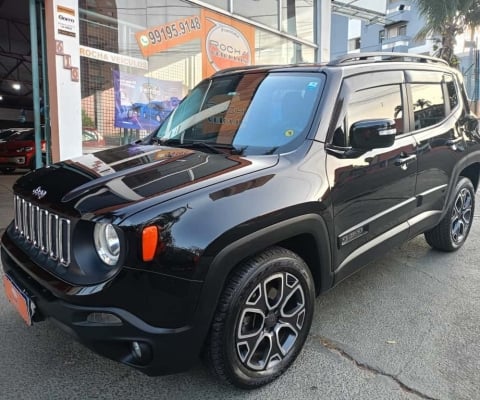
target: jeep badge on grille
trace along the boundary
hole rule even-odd
[[[39,199],[39,200],[46,196],[47,192],[46,190],[42,189],[42,187],[40,186],[38,187],[32,191],[32,195],[33,195]]]

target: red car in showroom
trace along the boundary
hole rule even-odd
[[[19,129],[18,131],[12,134],[5,139],[0,141],[0,171],[5,173],[12,172],[17,168],[35,169],[35,133],[34,129]],[[41,147],[42,152],[44,152],[46,148],[46,142],[42,138]]]

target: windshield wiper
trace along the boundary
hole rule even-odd
[[[210,152],[217,154],[224,154],[224,152],[218,148],[217,148],[213,145],[203,141],[188,141],[190,142],[178,143],[180,144],[175,144],[175,147],[186,148],[202,148],[210,150]]]
[[[224,154],[224,150],[228,150],[231,154],[238,155],[242,155],[245,148],[238,149],[231,144],[223,143],[215,143],[203,141],[201,140],[181,142],[179,138],[172,138],[163,140],[157,137],[153,137],[151,141],[152,143],[167,146],[172,146],[182,148],[202,148],[210,150],[211,153],[220,154]]]
[[[153,144],[161,145],[162,143],[162,139],[156,136],[154,136],[150,139],[150,143]]]

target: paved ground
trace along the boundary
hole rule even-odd
[[[477,210],[473,229],[465,246],[455,254],[444,254],[430,250],[421,236],[389,253],[317,300],[313,326],[304,350],[291,369],[281,378],[267,387],[251,392],[243,392],[217,383],[201,365],[186,373],[171,376],[150,378],[124,366],[102,358],[85,349],[48,321],[27,328],[0,292],[0,399],[70,399],[290,399],[383,399],[480,399],[480,247],[480,211]],[[15,176],[0,175],[0,232],[11,217],[11,186]]]

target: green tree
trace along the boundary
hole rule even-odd
[[[420,14],[425,20],[425,25],[417,34],[417,39],[424,39],[433,33],[439,36],[439,46],[434,55],[445,60],[452,66],[458,67],[458,60],[454,53],[455,37],[464,32],[465,28],[470,27],[475,27],[480,25],[480,0],[414,0],[417,6]]]
[[[81,109],[82,125],[82,127],[94,127],[94,122],[84,109]]]

